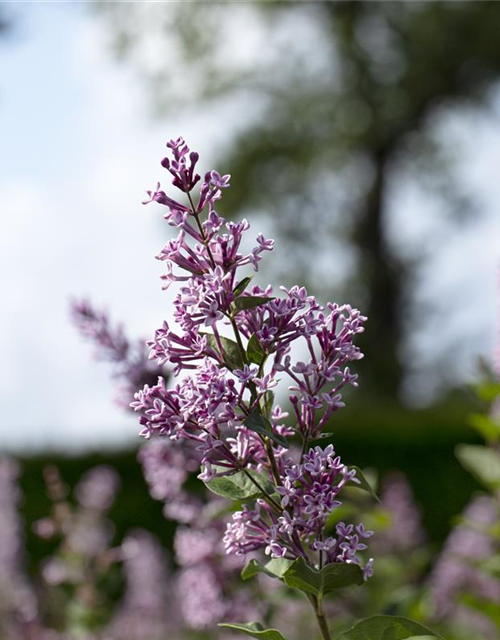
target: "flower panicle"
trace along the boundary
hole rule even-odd
[[[365,316],[351,306],[332,303],[323,306],[303,287],[280,288],[277,295],[271,286],[251,285],[251,270],[257,271],[264,253],[274,249],[274,241],[258,234],[253,248],[245,253],[243,238],[250,228],[248,220],[229,221],[220,216],[215,207],[230,183],[230,177],[211,170],[202,177],[197,171],[199,154],[191,151],[182,138],[168,142],[169,155],[160,163],[172,175],[172,183],[183,195],[177,200],[156,187],[147,200],[167,207],[166,220],[178,233],[162,247],[156,257],[167,266],[162,278],[164,290],[174,284],[178,288],[173,303],[173,321],[165,321],[148,343],[150,359],[160,366],[171,366],[179,381],[171,388],[161,379],[138,390],[130,407],[138,414],[143,437],[164,436],[175,442],[188,442],[196,450],[201,469],[199,476],[204,482],[243,471],[263,474],[274,485],[273,496],[265,491],[252,509],[247,506],[233,516],[223,540],[227,552],[238,555],[261,549],[273,557],[309,558],[316,553],[321,562],[362,563],[358,554],[367,548],[363,540],[372,534],[359,525],[337,525],[335,537],[323,536],[328,516],[340,505],[339,494],[347,483],[356,481],[355,472],[342,464],[332,447],[309,449],[311,440],[317,439],[334,412],[344,406],[343,391],[346,386],[357,386],[357,374],[351,371],[352,364],[364,357],[355,342],[364,329]],[[286,416],[274,401],[274,393],[283,379],[288,381],[292,426],[282,423]],[[286,437],[300,436],[304,449],[298,461],[291,456]],[[303,360],[294,360],[292,345],[302,343]],[[363,566],[366,578],[371,572],[371,561]]]

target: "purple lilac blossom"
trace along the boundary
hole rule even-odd
[[[335,508],[342,505],[337,496],[348,481],[355,481],[355,471],[349,471],[337,455],[330,444],[325,450],[316,447],[303,456],[303,464],[291,466],[285,470],[283,486],[277,487],[283,509],[279,515],[263,500],[258,500],[255,509],[244,508],[234,514],[232,523],[227,526],[224,543],[228,552],[244,555],[251,551],[264,548],[266,553],[272,557],[307,558],[302,541],[306,540],[310,550],[322,552],[324,560],[328,563],[343,562],[362,564],[356,552],[366,550],[366,545],[363,541],[372,535],[372,531],[366,531],[361,523],[356,527],[339,522],[336,526],[335,537],[322,538],[322,534],[329,516]],[[371,576],[371,562],[365,566],[366,577]]]
[[[481,561],[485,561],[495,553],[495,539],[487,532],[488,528],[497,523],[500,515],[498,504],[495,499],[483,494],[473,499],[464,512],[464,522],[453,529],[446,542],[443,550],[429,578],[430,599],[435,609],[435,618],[467,629],[471,632],[480,633],[486,638],[497,638],[496,626],[485,615],[466,606],[460,602],[460,597],[469,594],[491,603],[500,603],[500,580],[487,575],[477,566]]]
[[[207,630],[223,620],[229,615],[236,615],[241,621],[249,621],[262,615],[262,605],[254,590],[240,585],[239,575],[244,563],[233,556],[225,555],[220,543],[221,533],[220,528],[213,528],[208,531],[196,531],[194,537],[188,540],[188,530],[181,530],[176,537],[176,556],[181,565],[177,581],[180,608],[185,625],[189,628]],[[186,543],[192,543],[194,554],[198,559],[195,563],[187,554],[183,553],[182,548]]]
[[[224,541],[228,553],[241,554],[263,548],[271,557],[309,558],[309,552],[317,552],[320,562],[362,563],[357,552],[367,549],[363,540],[372,535],[362,527],[338,523],[334,537],[323,539],[323,528],[330,513],[341,504],[338,495],[346,482],[356,482],[355,473],[342,464],[332,448],[307,450],[310,440],[317,438],[333,413],[344,405],[341,392],[347,384],[357,386],[357,375],[350,372],[349,364],[363,357],[353,340],[362,332],[365,319],[356,308],[329,303],[324,307],[302,287],[281,288],[282,298],[274,295],[272,288],[249,287],[249,279],[237,275],[238,268],[251,266],[256,272],[264,252],[272,250],[274,242],[258,234],[255,247],[247,254],[239,252],[243,235],[250,227],[248,222],[225,221],[214,208],[231,177],[213,171],[206,173],[197,197],[190,193],[202,177],[194,172],[199,155],[190,151],[182,138],[167,143],[174,159],[164,159],[161,164],[173,175],[173,184],[187,195],[187,202],[177,202],[158,187],[149,193],[149,201],[167,206],[166,220],[179,234],[163,247],[156,258],[165,262],[164,289],[177,282],[179,289],[174,301],[174,328],[166,320],[149,343],[150,357],[160,365],[173,365],[175,375],[185,373],[172,389],[162,380],[137,392],[132,407],[139,415],[143,437],[164,436],[176,442],[189,441],[196,445],[202,469],[199,477],[206,482],[216,477],[251,469],[266,473],[281,495],[281,501],[263,495],[252,510],[246,505],[228,525]],[[272,408],[274,391],[282,374],[289,379],[295,427],[284,427],[280,407]],[[282,436],[297,434],[303,439],[303,453],[297,465],[289,455]],[[291,344],[300,340],[307,349],[308,361],[292,362]],[[372,560],[363,566],[366,579],[371,575]],[[226,331],[233,331],[235,342],[227,341]],[[267,425],[266,437],[262,433],[262,424]],[[258,421],[261,431],[249,423]]]
[[[167,519],[190,525],[190,529],[181,529],[175,540],[182,541],[185,532],[191,543],[184,554],[181,541],[176,561],[181,567],[179,584],[186,597],[181,598],[179,607],[185,627],[198,628],[207,622],[207,626],[222,620],[223,616],[217,617],[218,613],[236,610],[241,613],[241,619],[252,619],[251,612],[257,610],[255,599],[249,589],[242,589],[242,593],[236,593],[236,582],[242,567],[242,560],[235,561],[225,554],[221,541],[224,525],[213,522],[220,509],[220,499],[208,492],[202,497],[186,490],[183,486],[190,474],[199,469],[201,457],[194,442],[187,440],[167,443],[163,439],[153,438],[142,447],[138,455],[152,498],[164,502],[164,514]],[[81,303],[73,308],[82,333],[94,340],[103,357],[119,363],[128,361],[128,343],[122,329],[112,329],[106,314],[96,311],[87,303]],[[99,487],[98,477],[94,475],[80,482],[77,495],[83,505],[99,507],[96,501],[104,499],[91,489]],[[211,591],[207,592],[205,581],[190,581],[189,556],[203,559],[205,573],[209,572],[213,579]],[[45,568],[45,578],[52,583],[59,584],[68,578],[68,569],[64,561],[53,559]],[[144,349],[145,356],[137,359],[137,377],[146,381],[153,364]],[[37,523],[37,533],[43,537],[53,537],[54,525],[49,517]],[[212,606],[214,592],[223,594],[224,606]],[[102,479],[105,487],[112,487],[112,478],[106,477],[103,468]],[[276,415],[280,420],[284,415],[277,410]],[[204,609],[211,611],[210,615],[201,613]],[[123,370],[126,378],[127,370],[126,365]],[[140,366],[146,367],[144,371],[140,372]]]
[[[139,452],[138,457],[142,467],[143,474],[148,485],[151,496],[155,499],[164,502],[164,515],[168,519],[184,523],[194,522],[202,506],[202,501],[199,497],[185,490],[183,486],[190,474],[196,471],[199,466],[199,456],[190,442],[171,443],[170,447],[163,440],[155,438],[144,445]]]
[[[405,553],[413,551],[426,542],[426,536],[422,524],[420,511],[414,500],[410,485],[403,474],[395,471],[386,475],[382,483],[380,496],[383,507],[388,511],[390,518],[390,524],[383,534],[378,536],[374,542],[374,547],[381,552],[390,553]]]
[[[194,495],[182,487],[190,472],[199,468],[199,457],[193,448],[186,447],[184,443],[167,443],[163,439],[153,438],[141,448],[139,455],[144,475],[153,498],[164,501],[164,516],[181,524],[176,533],[174,546],[175,560],[180,568],[175,580],[179,611],[185,628],[207,629],[222,621],[229,612],[239,611],[239,619],[251,621],[259,610],[258,601],[253,590],[239,584],[239,575],[244,563],[240,558],[226,554],[222,542],[225,523],[220,516],[221,507],[224,503],[222,499],[209,492],[202,495]],[[201,580],[196,580],[196,570],[200,571]]]
[[[89,565],[98,572],[106,569],[110,562],[114,561],[113,555],[110,551],[110,544],[114,534],[114,527],[105,514],[114,501],[119,485],[119,475],[110,466],[102,465],[93,468],[86,472],[75,489],[75,495],[78,501],[76,507],[72,507],[67,500],[67,490],[56,468],[50,466],[44,471],[49,495],[53,503],[52,515],[35,523],[34,531],[43,539],[56,538],[60,539],[58,550],[43,564],[42,575],[48,584],[54,586],[65,584],[77,586],[89,582],[91,575]]]
[[[6,458],[0,458],[0,636],[9,640],[19,640],[32,637],[37,627],[37,604],[35,594],[25,575],[23,552],[23,543],[24,539],[22,523],[18,511],[21,495],[18,485],[19,467],[14,461]]]
[[[103,635],[105,640],[163,640],[167,638],[179,637],[179,618],[176,612],[176,603],[173,591],[173,584],[169,574],[167,562],[163,548],[153,535],[143,530],[137,530],[128,534],[121,546],[121,550],[126,582],[125,593],[111,621]]]
[[[178,590],[182,597],[180,603],[182,614],[188,625],[195,629],[209,629],[222,620],[226,612],[222,591],[217,576],[210,565],[204,563],[196,567],[192,566],[181,570],[178,579]]]
[[[127,409],[137,387],[146,383],[156,384],[158,377],[167,375],[163,367],[151,361],[148,357],[144,341],[140,340],[132,342],[128,339],[121,325],[113,325],[107,313],[94,307],[88,300],[73,300],[71,304],[71,317],[74,324],[82,336],[92,342],[95,348],[95,355],[98,359],[111,362],[114,366],[114,376],[122,383],[115,401],[121,406]]]
[[[84,508],[99,511],[105,511],[109,509],[114,501],[120,482],[118,474],[112,467],[105,465],[100,465],[89,470],[83,476],[76,487],[75,492],[78,501]]]
[[[178,579],[179,605],[185,625],[189,628],[200,629],[208,629],[224,619],[228,615],[238,611],[238,620],[252,620],[261,613],[261,606],[255,590],[251,586],[241,585],[240,574],[245,562],[242,558],[226,554],[222,539],[227,519],[220,516],[220,511],[225,501],[213,495],[196,514],[196,518],[186,526],[182,526],[177,529],[174,543],[175,559],[180,568]],[[195,581],[196,572],[200,572],[201,578],[199,582]]]

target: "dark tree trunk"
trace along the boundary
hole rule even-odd
[[[354,233],[354,241],[360,252],[359,276],[366,289],[366,296],[362,311],[368,318],[365,331],[360,342],[366,358],[362,363],[364,387],[370,386],[375,392],[393,400],[397,396],[401,381],[403,368],[398,356],[402,335],[402,303],[404,276],[403,264],[399,264],[388,246],[384,231],[387,227],[384,218],[384,204],[386,181],[386,156],[383,152],[372,155],[375,173],[371,187],[364,202]]]

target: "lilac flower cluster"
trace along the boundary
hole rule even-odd
[[[435,619],[446,621],[466,629],[471,633],[481,634],[487,638],[496,638],[498,631],[492,620],[479,610],[475,611],[463,603],[464,595],[470,595],[492,605],[500,603],[500,580],[481,569],[480,565],[493,557],[498,550],[498,543],[494,535],[494,526],[498,524],[500,513],[498,503],[492,496],[478,495],[469,503],[464,512],[464,522],[454,528],[448,538],[429,579],[429,588],[430,600],[433,604]]]
[[[427,539],[422,524],[420,511],[415,502],[412,490],[405,476],[401,472],[393,471],[385,476],[381,488],[381,501],[390,518],[389,526],[375,541],[375,549],[381,553],[402,554],[406,557],[408,553],[422,546]]]
[[[138,457],[152,497],[163,502],[163,510],[166,518],[183,525],[178,531],[175,544],[176,562],[180,568],[178,575],[172,579],[172,591],[178,595],[177,610],[180,616],[179,624],[191,629],[209,629],[219,622],[231,611],[237,611],[240,619],[251,619],[258,609],[255,591],[238,585],[239,574],[243,565],[241,559],[226,555],[221,540],[226,522],[219,517],[221,499],[208,491],[203,494],[186,489],[185,484],[191,474],[198,470],[200,465],[200,453],[195,442],[186,439],[168,443],[163,439],[154,438],[141,447]],[[111,329],[107,314],[96,310],[88,303],[81,303],[79,308],[86,313],[72,313],[81,333],[95,343],[98,353],[103,352],[103,344],[120,345],[123,329]],[[129,556],[128,548],[138,546],[135,541],[126,544],[127,550],[124,559],[126,572],[133,584],[136,584],[135,556]],[[144,342],[144,356],[137,359],[137,376],[145,381],[150,374],[152,361],[148,360]],[[49,537],[54,534],[54,527],[49,518],[38,523],[37,530]],[[113,349],[108,358],[120,364],[128,349]],[[88,491],[82,490],[90,484],[85,480],[77,491],[81,502],[88,503]],[[122,616],[113,620],[112,629],[123,630],[124,624],[131,630],[133,623],[121,623]],[[139,553],[148,555],[151,544],[145,544]],[[173,633],[172,618],[170,614],[169,634]],[[126,408],[134,396],[130,391]],[[100,323],[94,322],[92,318],[102,318]],[[133,620],[137,607],[133,606]],[[126,387],[121,395],[125,399]],[[141,373],[140,364],[146,369]],[[103,489],[110,484],[105,482]]]
[[[72,300],[71,307],[71,317],[74,324],[82,336],[94,344],[96,357],[114,363],[114,376],[121,381],[122,385],[117,396],[117,402],[120,406],[128,407],[132,396],[138,386],[148,383],[155,384],[159,376],[166,376],[165,370],[159,365],[148,358],[144,348],[144,342],[140,340],[132,342],[128,339],[121,325],[113,326],[107,313],[94,307],[87,299]]]
[[[239,619],[250,620],[262,614],[262,607],[254,591],[239,585],[239,574],[245,562],[232,555],[226,555],[222,542],[224,519],[211,517],[210,508],[206,508],[199,516],[199,520],[188,527],[180,527],[176,533],[174,548],[176,560],[180,567],[178,582],[179,605],[186,624],[195,629],[209,629],[229,615],[238,615]]]
[[[179,620],[175,610],[174,585],[169,574],[165,553],[159,541],[150,533],[140,528],[128,534],[121,545],[121,553],[126,579],[126,591],[103,636],[103,640],[118,640],[124,638],[128,640],[162,640],[166,638],[179,637],[176,631],[179,625]]]
[[[85,473],[73,492],[78,504],[73,507],[67,500],[69,491],[54,467],[47,468],[45,475],[49,495],[54,504],[51,515],[35,523],[35,532],[45,539],[56,537],[62,542],[43,568],[44,581],[31,582],[24,565],[22,525],[18,509],[22,495],[18,484],[19,466],[12,460],[0,457],[0,637],[4,640],[72,640],[76,637],[92,640],[159,640],[184,637],[179,617],[176,613],[178,584],[169,573],[164,550],[153,535],[143,530],[136,530],[128,534],[118,548],[109,548],[110,524],[106,516],[118,487],[118,476],[110,466],[97,466]],[[109,572],[110,562],[122,562],[125,576],[125,592],[110,616],[98,617],[100,606],[106,598],[103,580]],[[72,597],[68,597],[71,587],[75,587]],[[65,589],[58,589],[63,582]]]
[[[115,529],[106,514],[113,503],[119,486],[119,478],[115,470],[105,465],[92,468],[85,473],[76,487],[74,492],[78,502],[75,508],[67,501],[67,490],[56,467],[47,467],[44,472],[49,496],[54,504],[51,515],[34,523],[34,530],[42,539],[59,539],[59,549],[43,564],[43,576],[47,584],[52,586],[71,585],[78,593],[80,584],[86,584],[85,597],[91,600],[96,589],[94,584],[108,569],[110,563],[115,561],[114,553],[109,548]]]
[[[350,481],[355,481],[355,471],[347,468],[336,455],[333,446],[329,445],[325,450],[316,447],[303,456],[304,463],[291,466],[285,470],[283,486],[275,488],[281,496],[282,513],[276,513],[270,505],[263,500],[258,500],[255,509],[251,510],[246,507],[235,514],[233,521],[227,528],[224,541],[227,551],[240,555],[265,547],[265,553],[274,557],[308,557],[302,544],[305,539],[311,549],[320,553],[321,560],[327,563],[339,562],[361,564],[357,552],[367,548],[363,541],[372,535],[372,531],[366,531],[361,523],[356,527],[340,522],[335,526],[335,537],[322,537],[328,517],[336,507],[341,505],[338,496],[342,488]],[[364,566],[364,574],[367,579],[372,573],[372,560]]]
[[[0,458],[0,637],[9,639],[21,640],[21,638],[29,638],[37,629],[38,613],[35,592],[25,576],[23,545],[23,525],[18,510],[21,496],[17,482],[20,470],[16,462],[6,458]]]
[[[311,440],[318,438],[333,413],[343,406],[342,391],[346,385],[357,386],[357,376],[351,372],[348,364],[363,357],[353,340],[362,332],[365,319],[355,308],[329,303],[325,308],[302,287],[282,288],[282,297],[276,297],[270,287],[250,286],[251,276],[237,274],[239,267],[252,267],[256,272],[263,253],[272,250],[274,242],[258,234],[255,247],[247,253],[241,251],[243,235],[250,227],[248,221],[228,222],[217,213],[215,205],[229,185],[229,176],[210,171],[203,179],[195,172],[199,154],[191,152],[181,138],[167,144],[174,157],[161,163],[173,176],[173,184],[185,194],[186,202],[177,201],[158,188],[148,193],[149,201],[167,206],[166,221],[179,230],[176,238],[168,242],[156,257],[167,265],[164,289],[177,282],[180,288],[174,300],[175,329],[166,320],[149,343],[151,357],[160,366],[173,365],[175,375],[182,374],[174,388],[168,388],[163,379],[138,391],[131,406],[138,413],[143,437],[165,436],[176,442],[194,443],[202,469],[199,477],[207,483],[216,478],[243,472],[261,493],[254,510],[247,506],[235,513],[223,539],[228,552],[240,554],[263,547],[270,556],[309,559],[316,554],[320,565],[332,562],[362,564],[358,552],[367,548],[363,540],[371,535],[361,526],[338,524],[334,536],[323,536],[328,517],[340,504],[339,493],[348,482],[356,482],[356,473],[342,464],[332,447],[309,449]],[[294,419],[293,427],[282,423],[286,415],[274,401],[274,391],[282,374],[289,379]],[[301,436],[303,447],[297,464],[289,454],[287,436]],[[303,345],[304,360],[292,361],[292,346],[295,342]],[[364,568],[366,578],[371,574],[371,560]],[[197,198],[191,191],[201,181]],[[272,483],[271,492],[264,487]]]

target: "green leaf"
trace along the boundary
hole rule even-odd
[[[259,296],[240,296],[235,301],[235,305],[238,311],[249,309],[257,307],[267,303],[274,299],[273,297]]]
[[[362,569],[358,565],[352,564],[338,563],[328,564],[319,571],[311,567],[301,558],[298,558],[283,575],[283,579],[288,586],[293,587],[320,597],[334,590],[352,585],[362,585],[364,582]]]
[[[483,414],[474,414],[469,417],[469,422],[472,427],[481,434],[486,441],[493,442],[497,442],[500,438],[500,425],[487,415]]]
[[[421,640],[429,638],[439,638],[441,637],[418,623],[406,618],[400,617],[380,615],[376,615],[355,624],[352,628],[341,635],[337,640],[417,640]]]
[[[274,432],[270,421],[262,415],[258,409],[254,409],[245,419],[244,422],[245,426],[252,431],[269,438],[282,447],[288,448],[289,446],[288,442],[286,438]]]
[[[271,391],[266,391],[264,395],[265,411],[266,409],[267,415],[270,415],[274,406],[274,404],[275,394]]]
[[[217,626],[234,630],[260,640],[287,640],[277,629],[265,629],[260,623],[254,622],[244,624],[240,623],[221,623]]]
[[[500,489],[500,454],[496,451],[487,447],[479,445],[458,445],[455,450],[456,455],[462,465],[480,482],[488,488],[495,491]]]
[[[349,465],[349,470],[354,469],[356,472],[356,477],[359,481],[359,484],[354,481],[349,482],[346,486],[353,488],[357,488],[366,492],[370,494],[376,501],[380,503],[380,499],[373,488],[368,481],[360,468],[356,466]]]
[[[242,279],[234,288],[233,290],[233,294],[237,297],[241,295],[244,291],[253,278],[253,275],[252,275]]]
[[[253,334],[249,340],[247,347],[247,359],[251,362],[255,364],[260,366],[265,358],[266,354],[264,350],[260,344],[255,334]]]
[[[236,342],[228,338],[220,336],[220,340],[225,354],[221,354],[217,340],[213,334],[206,332],[199,332],[207,338],[208,345],[214,350],[221,355],[230,370],[237,369],[243,369],[244,364],[240,348]]]
[[[479,398],[485,402],[489,403],[495,400],[500,394],[500,383],[496,382],[492,380],[486,380],[486,381],[476,386],[476,392]]]
[[[263,573],[272,577],[280,579],[293,563],[293,561],[283,558],[274,558],[264,565],[257,561],[252,559],[246,564],[241,573],[242,580],[247,580],[259,573]]]
[[[232,475],[217,477],[213,478],[205,483],[208,489],[218,495],[233,500],[243,500],[251,498],[256,498],[263,495],[256,486],[244,472],[240,471]],[[248,473],[254,477],[264,489],[270,493],[275,489],[265,474],[261,474],[249,469]]]

